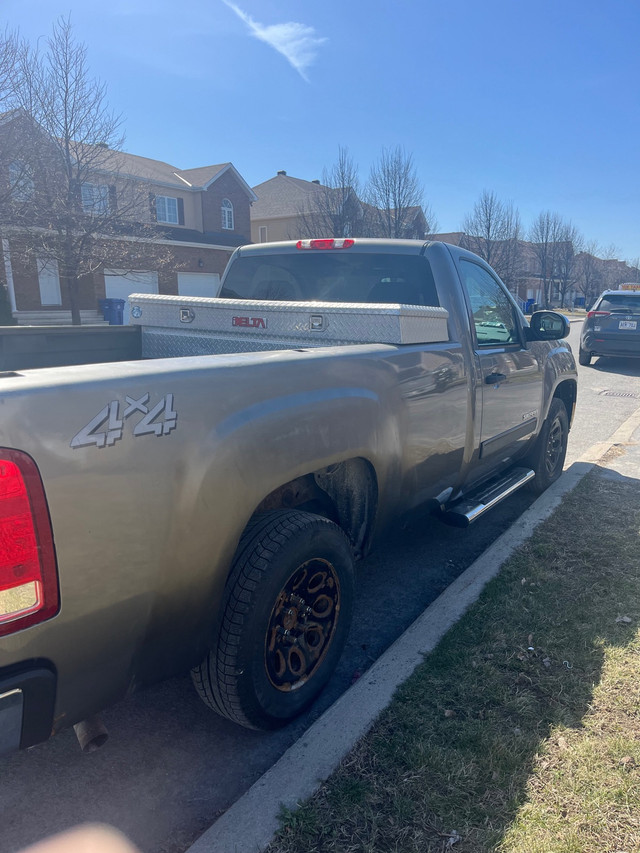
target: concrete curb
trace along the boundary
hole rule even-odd
[[[628,443],[640,423],[640,408],[605,442],[594,446],[568,468],[557,482],[550,488],[522,515],[517,524],[504,533],[461,575],[446,589],[360,679],[335,702],[280,759],[191,846],[186,853],[258,853],[267,847],[279,827],[279,815],[282,807],[293,809],[314,793],[373,724],[380,713],[390,702],[396,689],[405,681],[445,634],[477,599],[487,582],[497,575],[502,565],[520,545],[530,537],[541,522],[548,518],[608,449],[614,445]]]

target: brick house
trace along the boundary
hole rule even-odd
[[[287,175],[286,171],[281,170],[272,178],[252,188],[258,199],[251,207],[251,238],[253,243],[315,237],[382,236],[386,218],[385,213],[360,200],[352,189],[327,187],[318,180],[309,181]],[[402,237],[422,239],[427,231],[427,221],[422,207],[410,207],[403,212]],[[390,213],[392,224],[394,216]]]
[[[97,300],[106,297],[126,299],[133,292],[204,296],[216,294],[221,276],[234,248],[250,241],[250,207],[256,196],[232,164],[225,163],[184,170],[163,162],[123,152],[110,152],[110,163],[117,163],[117,174],[99,168],[82,183],[78,204],[87,212],[114,203],[119,183],[126,181],[136,188],[144,202],[137,217],[154,239],[140,238],[141,230],[130,220],[124,222],[121,232],[114,232],[102,241],[104,261],[97,269],[79,280],[78,293],[82,322],[94,322],[102,316],[97,313]],[[56,262],[44,261],[33,251],[25,251],[25,222],[16,225],[6,218],[0,225],[1,254],[0,261],[0,284],[5,285],[13,316],[19,324],[70,323],[68,295],[61,282]],[[9,184],[15,196],[19,191],[25,198],[37,191],[38,173],[23,170],[22,182],[12,185],[11,180],[21,169],[19,147],[14,158],[4,157],[0,163],[0,191]],[[13,120],[11,115],[0,118],[0,146],[4,127]],[[110,263],[110,246],[114,261]]]

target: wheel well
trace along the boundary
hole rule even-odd
[[[264,498],[255,510],[254,515],[274,509],[302,509],[325,517],[339,525],[349,538],[355,557],[360,558],[366,551],[377,506],[377,480],[374,469],[368,461],[362,458],[354,458],[337,463],[294,479],[280,486]]]
[[[577,384],[575,380],[567,380],[558,385],[554,392],[554,397],[561,399],[565,406],[569,421],[569,427],[572,424],[577,396]]]

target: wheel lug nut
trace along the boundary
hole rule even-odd
[[[281,626],[277,626],[276,633],[281,637],[284,642],[291,644],[297,644],[298,640],[296,636],[294,636],[290,630],[286,629]]]

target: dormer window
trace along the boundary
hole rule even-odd
[[[222,202],[221,209],[222,229],[227,230],[234,230],[234,221],[233,206],[230,200],[225,198]]]

